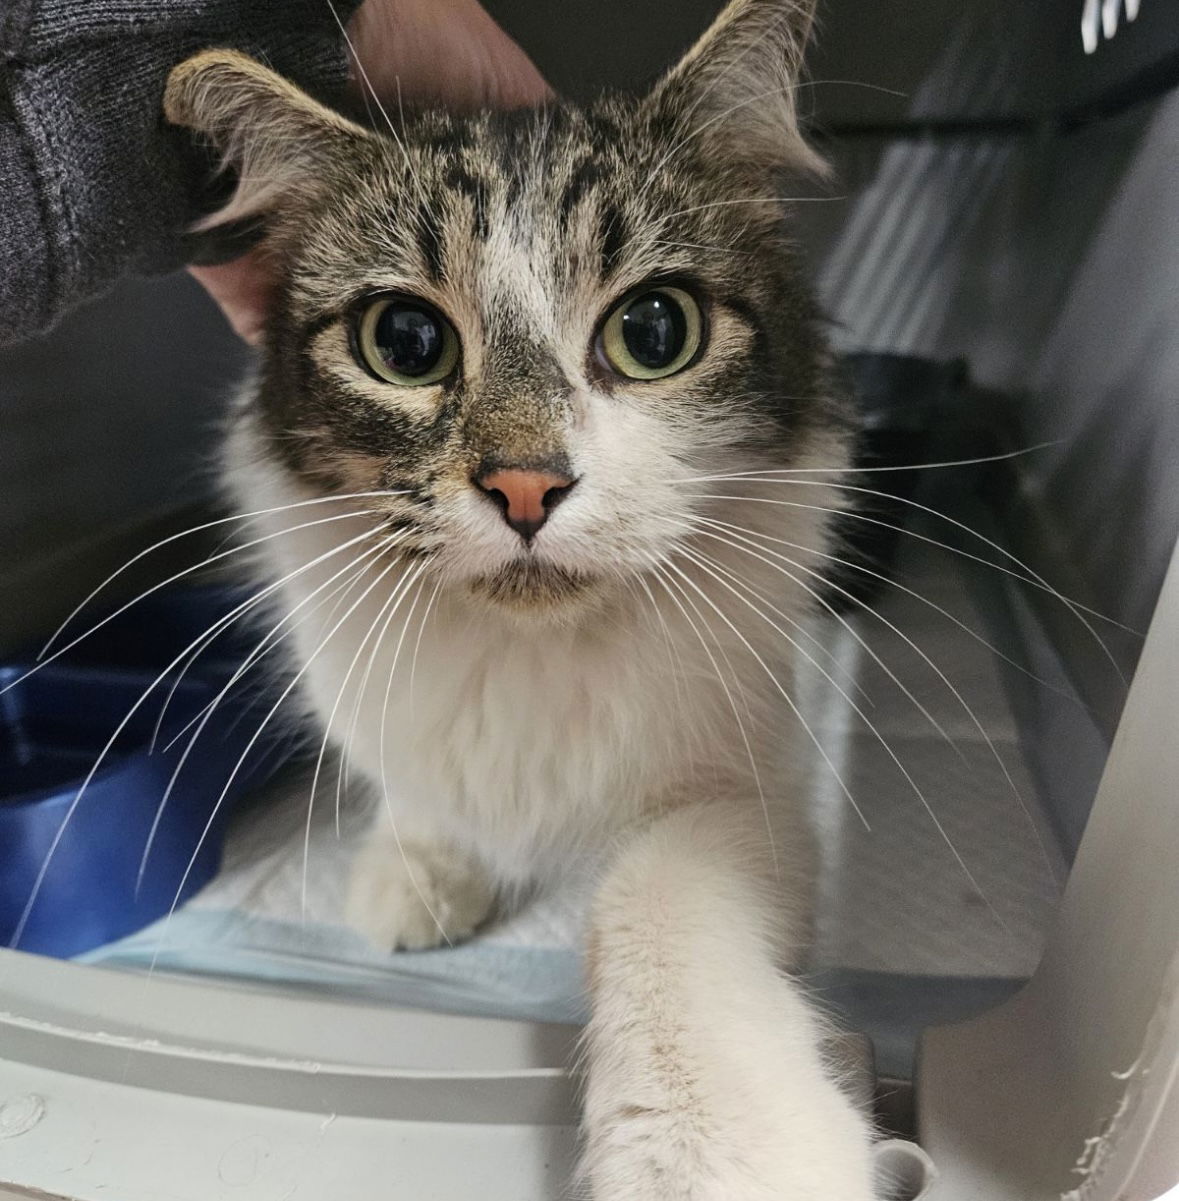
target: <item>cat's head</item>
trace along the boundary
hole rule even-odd
[[[233,52],[207,51],[176,68],[168,84],[166,114],[210,139],[239,174],[235,196],[208,224],[252,218],[265,222],[264,253],[275,275],[262,325],[260,385],[252,405],[273,463],[316,493],[398,492],[381,502],[404,534],[399,545],[472,594],[527,613],[568,610],[666,559],[706,503],[702,475],[795,465],[832,444],[833,406],[824,340],[790,245],[787,196],[818,163],[798,129],[795,101],[802,51],[810,24],[810,0],[735,0],[680,62],[643,97],[607,97],[585,108],[559,103],[505,114],[391,113],[371,132],[324,108],[257,63]]]

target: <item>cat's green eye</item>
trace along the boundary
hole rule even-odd
[[[636,380],[655,380],[675,374],[691,363],[701,344],[703,329],[703,318],[698,304],[686,291],[672,286],[659,286],[628,297],[611,312],[603,326],[597,342],[598,353],[608,367],[620,375]]]
[[[435,384],[445,379],[454,371],[459,355],[459,338],[448,320],[430,305],[415,298],[398,296],[381,298],[371,303],[361,316],[355,328],[355,350],[365,368],[380,379],[406,387]]]

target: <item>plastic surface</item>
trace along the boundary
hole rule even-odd
[[[384,1201],[555,1201],[568,1195],[577,1151],[577,1082],[566,1066],[574,1059],[578,1030],[570,1026],[465,1018],[354,1004],[105,971],[0,950],[0,1116],[11,1120],[0,1161],[0,1197],[33,1195],[97,1201],[105,1198],[197,1201],[238,1195],[253,1200]],[[928,1161],[908,1145],[884,1141],[876,1150],[881,1178],[898,1186],[889,1201],[917,1201],[931,1177]],[[849,1035],[829,1048],[854,1092],[866,1100],[872,1089],[869,1047],[864,1039]]]
[[[219,865],[223,828],[236,800],[278,764],[273,741],[262,738],[233,772],[258,724],[249,715],[261,701],[256,688],[244,697],[231,690],[216,705],[188,754],[189,740],[229,679],[226,651],[196,664],[172,690],[175,672],[159,681],[161,670],[227,609],[231,598],[222,590],[200,589],[159,600],[114,621],[80,645],[78,653],[29,673],[27,664],[0,669],[0,944],[65,958],[141,929],[208,882]]]
[[[1177,546],[1093,810],[1043,960],[1029,985],[1007,1004],[971,1021],[928,1030],[923,1040],[917,1090],[922,1139],[943,1175],[931,1196],[941,1201],[1151,1201],[1179,1183],[1179,828],[1174,783],[1179,776],[1179,746],[1173,732],[1179,701],[1179,551]]]

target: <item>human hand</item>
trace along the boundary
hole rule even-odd
[[[348,31],[352,49],[352,87],[357,97],[374,92],[383,105],[402,99],[415,103],[435,102],[452,109],[509,108],[537,104],[552,95],[548,85],[522,49],[496,23],[476,0],[366,0],[349,23]]]

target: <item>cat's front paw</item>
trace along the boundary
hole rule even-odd
[[[581,1165],[593,1201],[877,1201],[868,1123],[832,1090],[813,1096],[820,1120],[804,1112],[780,1122],[765,1123],[765,1110],[748,1109],[742,1121],[734,1113],[722,1118],[695,1099],[685,1108],[652,1109],[625,1104],[589,1123],[586,1157]]]
[[[640,1156],[636,1162],[622,1155],[609,1169],[606,1176],[616,1178],[608,1183],[594,1185],[590,1193],[591,1201],[878,1201],[878,1195],[864,1180],[861,1172],[835,1164],[825,1165],[816,1172],[815,1165],[802,1162],[795,1169],[761,1173],[742,1164],[702,1164],[686,1170],[683,1164],[670,1167]]]
[[[491,912],[495,894],[482,868],[470,857],[444,844],[408,840],[399,845],[393,835],[383,832],[369,839],[358,855],[353,869],[346,909],[346,921],[382,948],[416,950],[451,944],[469,937]]]

